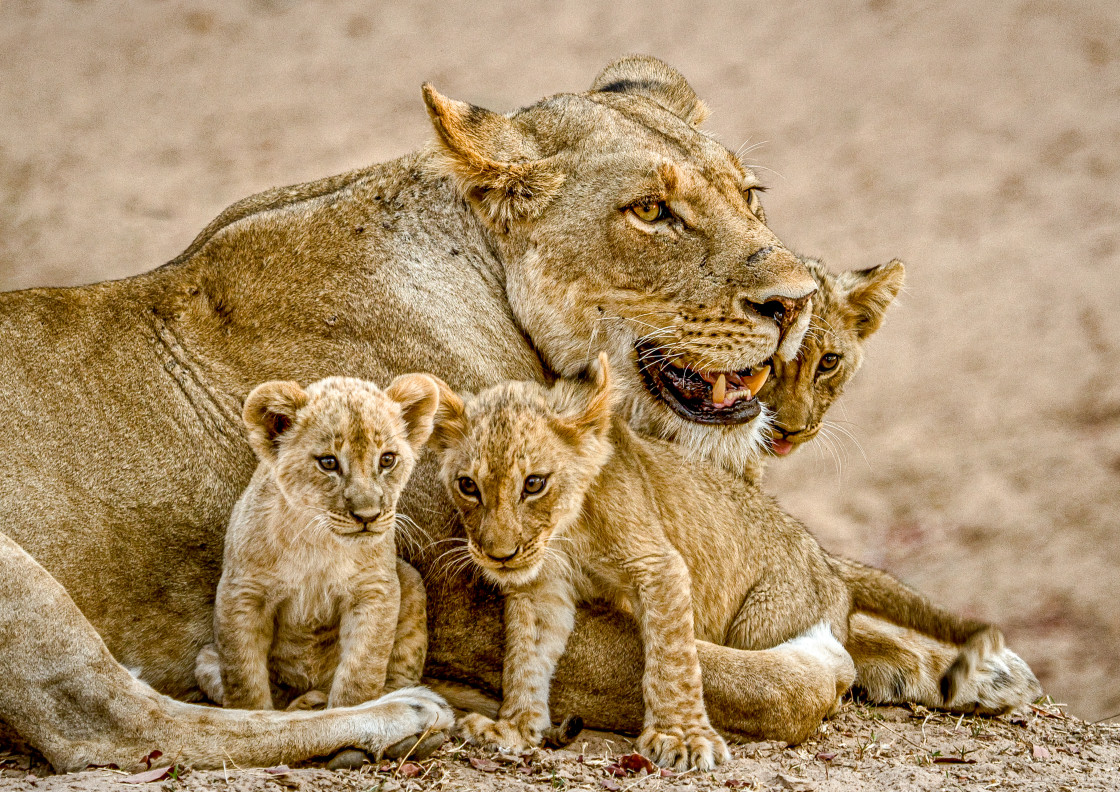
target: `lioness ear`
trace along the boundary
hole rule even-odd
[[[899,293],[904,283],[905,269],[903,263],[896,259],[886,264],[859,271],[851,271],[840,274],[837,279],[846,293],[849,308],[854,314],[856,332],[860,339],[866,339],[881,326],[886,310]]]
[[[614,397],[612,377],[607,353],[603,352],[589,368],[591,382],[590,392],[582,409],[575,415],[564,419],[562,423],[565,433],[571,432],[570,440],[577,442],[590,432],[604,438],[610,427]]]
[[[249,432],[249,442],[260,460],[270,460],[275,458],[278,438],[292,426],[298,410],[307,404],[308,396],[298,383],[290,381],[271,381],[258,386],[251,391],[245,402],[242,415]]]
[[[456,179],[461,193],[478,207],[484,219],[500,231],[507,231],[513,221],[534,219],[544,210],[564,180],[564,175],[547,160],[539,159],[532,143],[513,121],[503,115],[441,95],[428,82],[422,88],[424,99],[439,141],[447,170]]]
[[[643,55],[630,55],[612,62],[597,76],[591,87],[592,92],[609,92],[641,95],[651,99],[696,128],[709,116],[710,111],[681,74],[674,68],[654,57]]]
[[[434,379],[428,375],[415,373],[402,375],[392,381],[384,393],[400,404],[406,429],[408,442],[417,451],[428,439],[432,432],[434,416],[440,401],[438,387]]]
[[[433,447],[438,453],[447,449],[454,439],[464,437],[468,428],[465,413],[465,404],[462,398],[456,393],[444,382],[438,378],[432,377],[439,389],[439,402],[434,418],[434,426],[430,442]]]

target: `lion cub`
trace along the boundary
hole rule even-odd
[[[858,609],[962,647],[961,660],[947,674],[966,679],[977,662],[1002,650],[1002,635],[994,628],[950,615],[884,572],[828,555],[805,528],[751,482],[690,458],[676,445],[640,435],[613,412],[610,377],[605,354],[593,368],[594,383],[561,380],[550,388],[533,382],[510,382],[464,399],[442,388],[432,443],[442,452],[442,478],[462,515],[469,557],[506,595],[506,647],[502,704],[497,723],[473,713],[459,723],[468,738],[515,749],[539,744],[542,730],[549,726],[548,685],[573,624],[576,602],[600,597],[635,614],[645,648],[644,693],[647,713],[638,748],[663,766],[709,768],[728,756],[724,742],[712,731],[705,713],[695,639],[751,650],[786,647],[821,659],[843,693],[855,675],[845,648],[850,614]]]
[[[418,572],[395,556],[396,501],[414,466],[417,452],[429,437],[439,392],[434,381],[421,373],[398,377],[384,392],[370,381],[332,376],[302,389],[297,383],[277,381],[258,386],[249,394],[242,414],[260,465],[231,513],[215,607],[215,643],[200,651],[195,674],[205,694],[224,707],[271,710],[275,700],[299,696],[288,708],[351,706],[379,697],[384,691],[419,682],[427,646],[424,590]]]
[[[825,414],[861,366],[865,341],[881,326],[886,311],[902,288],[905,275],[904,263],[897,260],[869,269],[832,274],[819,260],[800,257],[818,285],[812,300],[813,311],[811,323],[796,358],[788,363],[775,358],[773,371],[756,397],[772,411],[771,450],[778,456],[786,456],[821,432]]]

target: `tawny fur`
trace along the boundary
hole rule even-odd
[[[853,681],[855,667],[839,647],[849,640],[849,617],[856,611],[877,616],[960,649],[945,678],[950,694],[935,703],[954,703],[958,689],[976,695],[976,670],[1005,652],[997,629],[947,613],[884,572],[828,555],[805,528],[750,482],[682,454],[680,447],[639,435],[611,412],[611,389],[605,354],[600,360],[593,386],[563,380],[550,388],[527,382],[503,384],[464,401],[444,392],[433,440],[443,453],[442,475],[462,514],[467,536],[465,554],[506,594],[506,652],[500,720],[469,715],[460,725],[470,737],[515,749],[537,744],[549,721],[548,684],[572,625],[576,602],[598,598],[622,607],[636,616],[646,652],[646,723],[638,745],[660,763],[707,767],[718,758],[704,711],[694,639],[750,650],[817,648],[826,655],[832,651],[814,629],[830,630],[840,654],[830,668],[836,697]],[[997,711],[1037,696],[1037,683],[1021,660],[1014,678],[1007,679]],[[547,481],[538,494],[528,489]]]
[[[810,318],[805,312],[787,332],[749,307],[772,296],[799,297],[814,287],[804,268],[766,226],[753,177],[721,144],[696,129],[702,104],[680,73],[652,58],[630,57],[609,65],[590,91],[554,95],[508,115],[428,99],[439,139],[424,152],[305,184],[269,190],[228,207],[173,262],[138,277],[69,289],[36,289],[0,295],[0,448],[7,475],[1,476],[0,626],[19,625],[0,639],[0,715],[62,769],[98,763],[134,766],[154,747],[185,762],[256,764],[292,761],[350,742],[374,749],[437,721],[435,710],[392,723],[381,709],[345,717],[322,713],[253,713],[184,707],[137,684],[113,657],[162,694],[199,699],[194,670],[197,653],[213,636],[212,610],[228,516],[257,466],[239,419],[240,405],[255,384],[276,379],[309,382],[341,373],[386,382],[407,371],[432,371],[456,388],[476,391],[508,379],[545,379],[548,369],[572,376],[608,349],[624,396],[637,405],[645,423],[738,470],[762,436],[760,420],[712,432],[675,416],[643,388],[633,356],[634,342],[645,333],[698,356],[704,343],[731,332],[718,366],[757,365],[783,348],[791,358]],[[401,501],[434,543],[409,555],[429,586],[429,672],[493,691],[500,686],[501,607],[494,594],[436,560],[457,530],[454,511],[426,458]],[[783,657],[699,644],[709,714],[721,729],[794,742],[812,733],[831,700],[828,689],[806,699],[804,676]],[[630,620],[612,611],[581,609],[552,688],[556,704],[599,728],[636,729],[642,720],[640,640]],[[687,235],[677,223],[637,226],[626,208],[651,197],[664,198],[691,219]]]
[[[204,647],[196,662],[196,677],[207,695],[224,706],[242,709],[272,709],[277,694],[292,708],[352,706],[375,698],[385,691],[419,683],[427,646],[424,592],[417,572],[396,557],[396,503],[414,467],[416,453],[429,437],[439,394],[433,381],[422,374],[399,376],[385,391],[362,379],[331,377],[302,388],[291,382],[269,382],[255,388],[246,401],[243,416],[260,463],[253,478],[234,508],[226,536],[224,562],[215,605],[215,646]]]

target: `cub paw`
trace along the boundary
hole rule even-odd
[[[328,699],[326,694],[319,690],[313,689],[295,698],[286,708],[287,711],[297,711],[321,709],[326,707]]]
[[[505,719],[494,720],[477,713],[468,713],[459,719],[455,730],[458,736],[474,745],[493,746],[506,753],[521,753],[532,749],[540,745],[542,740],[540,730]]]
[[[730,753],[722,737],[711,726],[701,725],[684,731],[676,727],[665,730],[648,726],[640,735],[637,744],[638,750],[660,766],[681,772],[689,769],[710,770],[729,759]]]

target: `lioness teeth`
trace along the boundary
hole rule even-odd
[[[742,383],[745,388],[749,389],[752,398],[759,392],[765,383],[771,371],[771,366],[764,366],[757,372],[748,377],[744,378]]]
[[[725,375],[721,373],[713,387],[712,396],[713,403],[717,404],[721,404],[724,400],[726,396],[726,379]]]

